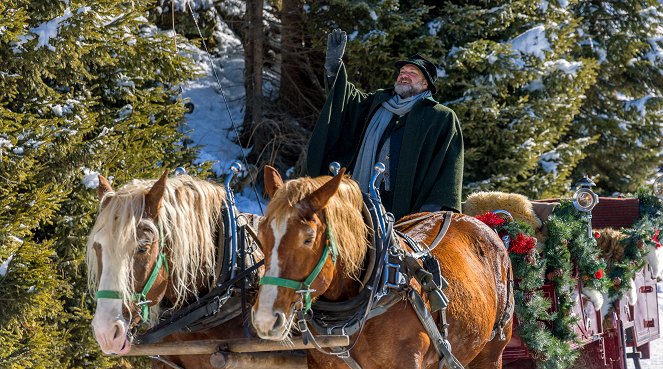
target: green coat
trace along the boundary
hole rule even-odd
[[[463,164],[463,142],[460,124],[454,112],[429,97],[417,102],[406,116],[396,178],[392,180],[394,195],[392,212],[397,219],[405,215],[416,212],[424,205],[437,205],[449,210],[460,211]],[[309,143],[305,169],[308,176],[328,175],[328,165],[335,160],[343,167],[353,168],[362,140],[363,135],[373,115],[382,103],[393,96],[393,89],[379,90],[369,95],[356,89],[354,85],[348,82],[345,67],[342,63],[339,71],[329,90],[327,99],[314,129]]]

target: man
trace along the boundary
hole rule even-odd
[[[335,161],[348,168],[351,175],[360,185],[362,191],[367,192],[372,171],[375,163],[380,160],[387,168],[380,190],[384,207],[398,218],[414,212],[444,210],[460,211],[463,164],[463,142],[460,124],[454,112],[433,99],[432,94],[436,92],[434,83],[437,78],[437,69],[432,63],[419,55],[414,55],[410,59],[396,62],[399,73],[393,88],[385,89],[368,94],[360,91],[347,81],[347,73],[341,59],[344,53],[347,37],[346,32],[335,30],[328,35],[327,53],[325,65],[328,96],[309,143],[306,166],[306,174],[313,176],[328,174],[328,164]]]

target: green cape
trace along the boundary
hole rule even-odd
[[[460,124],[454,112],[450,109],[440,104],[430,97],[416,103],[406,118],[396,178],[392,180],[394,194],[393,209],[386,209],[392,212],[397,219],[405,215],[416,212],[424,205],[437,205],[445,209],[460,212],[463,165],[463,142]],[[363,136],[372,116],[382,103],[393,96],[393,89],[379,90],[371,94],[364,93],[356,89],[354,85],[348,82],[346,68],[342,63],[339,71],[328,92],[327,99],[312,134],[308,148],[305,170],[308,176],[328,175],[328,164],[334,161],[339,162],[342,167],[353,168]]]

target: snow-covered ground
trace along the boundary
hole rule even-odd
[[[250,152],[237,145],[234,141],[243,120],[243,109],[245,101],[245,94],[243,82],[244,67],[243,50],[239,47],[227,47],[221,57],[212,57],[203,51],[197,49],[189,50],[189,54],[207,75],[197,80],[191,81],[183,86],[183,97],[188,98],[195,108],[191,114],[186,115],[186,124],[184,128],[194,143],[201,146],[199,157],[201,161],[208,161],[213,163],[212,168],[217,177],[228,173],[231,164],[235,161],[243,162],[243,158]],[[261,214],[265,207],[262,199],[258,203],[259,194],[252,186],[248,186],[234,196],[239,211],[257,214]],[[225,45],[240,45],[239,41],[224,33],[222,38]],[[212,64],[217,72],[214,76]]]

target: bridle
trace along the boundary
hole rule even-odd
[[[148,279],[141,292],[135,292],[131,295],[130,300],[136,303],[137,306],[140,306],[140,317],[143,322],[149,322],[149,305],[152,300],[147,300],[147,296],[153,286],[162,267],[166,269],[166,274],[169,275],[169,270],[165,252],[164,253],[165,244],[161,222],[159,224],[159,253],[156,262]],[[122,294],[118,291],[110,290],[98,290],[96,293],[96,299],[104,298],[109,299],[117,299],[122,300],[123,298]]]
[[[302,312],[306,313],[311,309],[312,301],[311,293],[316,291],[309,288],[321,271],[329,256],[331,255],[333,265],[335,265],[338,255],[337,247],[330,229],[329,225],[326,225],[326,229],[325,231],[327,239],[321,256],[318,262],[309,275],[304,281],[295,281],[295,280],[271,276],[264,276],[259,280],[259,285],[271,285],[278,286],[295,290],[295,292],[301,294],[302,298]]]

